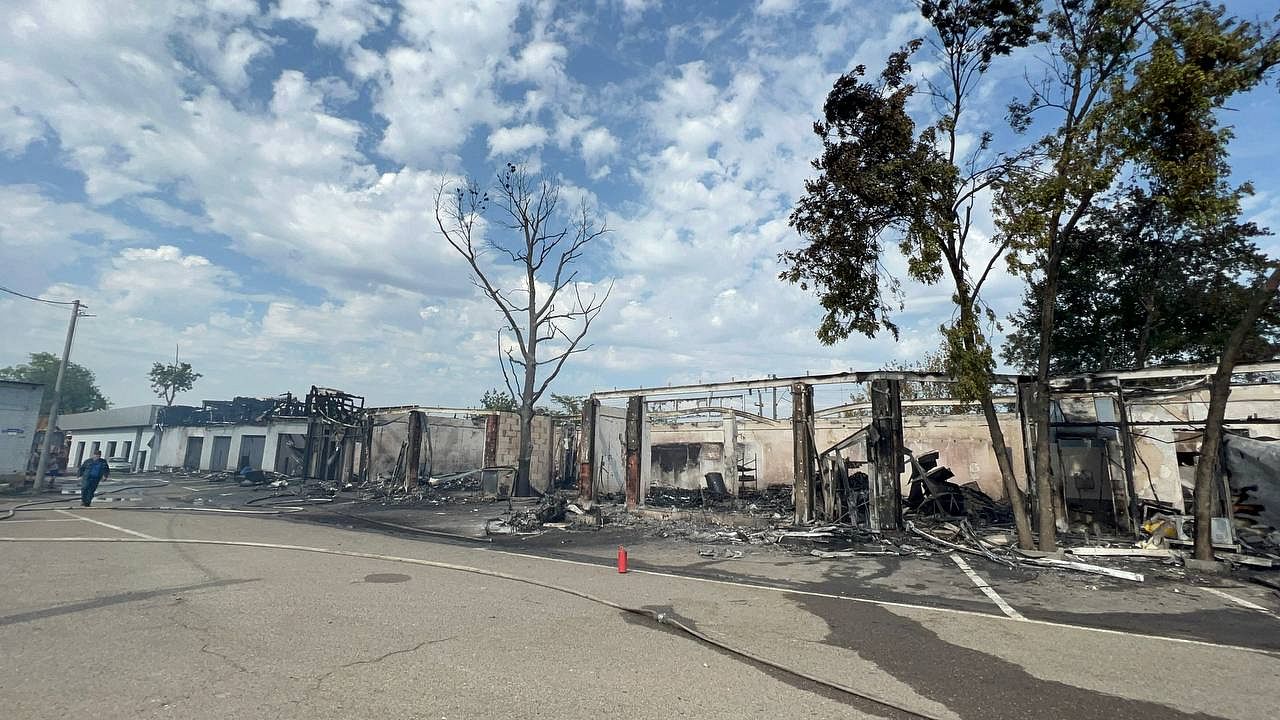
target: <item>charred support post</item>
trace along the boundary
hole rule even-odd
[[[813,388],[802,381],[791,385],[792,401],[793,464],[794,498],[795,503],[794,520],[795,524],[807,524],[813,521],[813,459],[814,450],[810,440],[811,436],[810,429],[813,422]]]
[[[417,411],[410,411],[404,463],[404,492],[410,492],[417,485],[421,455],[422,434],[423,430],[422,413]]]
[[[723,474],[726,486],[731,494],[736,497],[740,494],[738,457],[737,448],[737,415],[732,412],[726,412],[722,418],[723,440],[723,447],[722,456]]]
[[[642,439],[644,401],[643,397],[637,396],[628,399],[625,430],[625,451],[626,455],[625,482],[626,508],[631,509],[638,507],[640,499],[640,475],[641,463],[640,454]]]
[[[582,436],[578,448],[578,455],[579,467],[578,479],[579,501],[589,504],[595,500],[594,485],[594,471],[596,459],[595,426],[599,401],[593,397],[589,397],[584,404],[581,427]]]
[[[483,463],[485,467],[494,467],[497,463],[497,448],[499,436],[499,417],[496,412],[492,412],[485,417],[485,439]]]
[[[872,424],[868,449],[873,470],[870,487],[870,523],[873,530],[897,530],[901,528],[901,474],[903,470],[903,449],[900,380],[874,380],[871,384]]]
[[[374,429],[374,423],[371,415],[364,418],[360,454],[360,477],[361,483],[367,483],[370,478],[371,450],[373,441]]]
[[[1122,384],[1117,382],[1116,414],[1123,443],[1123,460],[1125,497],[1121,498],[1115,483],[1111,483],[1114,501],[1117,507],[1124,507],[1124,513],[1118,515],[1117,519],[1120,531],[1132,531],[1135,537],[1139,537],[1138,530],[1141,520],[1138,514],[1136,488],[1134,480],[1134,470],[1136,454],[1134,435],[1131,430]]]
[[[355,429],[346,429],[343,434],[343,447],[342,456],[341,475],[338,479],[338,488],[342,488],[352,482],[352,478],[354,474],[356,447],[356,441],[354,435]]]
[[[318,447],[318,437],[319,431],[315,418],[308,419],[302,462],[302,480],[304,485],[310,480],[318,477],[319,456]]]
[[[1032,514],[1037,511],[1037,506],[1035,482],[1035,434],[1038,430],[1032,419],[1035,406],[1036,383],[1029,381],[1019,381],[1016,386],[1017,402],[1017,410],[1022,436],[1026,476],[1026,496],[1030,501]]]

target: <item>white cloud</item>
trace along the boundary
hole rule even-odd
[[[386,53],[386,71],[378,77],[379,88],[375,109],[389,121],[380,149],[395,159],[428,167],[464,143],[477,124],[497,125],[511,114],[496,94],[497,70],[509,55],[518,38],[514,27],[519,5],[508,0],[459,0],[442,4],[426,0],[407,1],[401,15],[400,30],[404,42]]]
[[[613,297],[592,333],[596,348],[569,365],[556,390],[870,366],[932,344],[942,289],[913,287],[901,344],[882,339],[822,348],[813,337],[817,304],[810,295],[777,279],[777,253],[798,243],[786,220],[819,145],[810,128],[834,76],[860,60],[876,68],[894,41],[918,23],[918,13],[834,12],[800,42],[778,33],[778,21],[745,13],[693,22],[683,40],[699,52],[628,56],[643,41],[593,35],[605,25],[573,7],[484,0],[410,1],[399,15],[381,3],[284,0],[263,12],[254,0],[199,5],[174,2],[136,13],[108,12],[101,3],[71,9],[51,1],[0,12],[0,152],[14,153],[45,136],[60,143],[60,160],[85,178],[86,204],[29,185],[0,188],[0,255],[31,275],[24,289],[74,292],[96,300],[78,347],[118,401],[146,401],[145,367],[180,344],[206,375],[196,392],[205,397],[301,390],[315,382],[367,393],[372,402],[474,402],[480,389],[501,383],[494,361],[496,314],[468,283],[466,267],[435,233],[432,199],[440,181],[493,155],[529,153],[553,176],[565,177],[565,203],[585,198],[602,209],[615,232],[585,259],[583,275],[596,282],[617,275]],[[0,365],[14,360],[15,348],[57,348],[63,325],[0,299]],[[621,79],[603,83],[573,76],[581,49],[614,54]],[[289,47],[270,33],[279,19],[315,29],[318,48]],[[166,228],[160,240],[123,225],[132,207]],[[626,22],[657,17],[653,3],[629,0],[616,7]],[[662,43],[676,36],[629,24],[626,33]],[[323,64],[293,64],[298,51],[324,53]],[[1019,286],[998,284],[1001,298]],[[356,102],[370,91],[372,108]]]
[[[531,124],[526,124],[521,126],[500,128],[491,133],[488,141],[490,157],[508,155],[539,146],[546,142],[548,134],[544,128]]]
[[[206,217],[192,213],[155,198],[144,197],[131,199],[130,203],[156,221],[169,227],[205,230],[209,229],[209,222]]]
[[[535,40],[524,47],[513,66],[513,78],[517,80],[548,82],[553,82],[563,77],[567,50],[562,44],[548,40]]]
[[[392,17],[392,9],[380,3],[367,0],[280,0],[274,15],[282,20],[291,20],[307,25],[315,30],[317,43],[347,47],[359,42],[365,35],[388,24]]]
[[[633,23],[639,20],[647,12],[660,4],[660,0],[621,0],[622,9],[625,23]]]
[[[208,28],[194,33],[191,38],[191,43],[205,65],[225,89],[235,92],[243,91],[249,84],[249,65],[257,59],[269,55],[272,46],[248,28],[239,28],[228,33],[216,28]]]
[[[596,127],[582,134],[582,156],[589,166],[597,166],[618,152],[620,146],[618,140],[606,127]]]
[[[788,14],[794,11],[798,4],[798,0],[760,0],[757,11],[760,15],[777,15]]]
[[[14,106],[0,106],[0,155],[19,155],[33,142],[40,138],[43,133],[43,126],[36,118],[24,113]]]
[[[87,270],[91,265],[87,260],[98,254],[94,240],[99,239],[111,242],[120,242],[139,238],[143,234],[108,215],[101,214],[78,203],[52,201],[31,185],[0,185],[0,268],[22,268],[22,283],[31,287],[41,286],[52,281],[56,273],[64,264],[73,263]]]
[[[175,246],[164,245],[152,248],[125,248],[104,268],[97,269],[93,274],[100,279],[94,296],[100,315],[122,317],[136,316],[174,323],[189,323],[206,318],[210,308],[233,299],[242,299],[239,279],[234,273],[215,265],[203,256],[184,253]]]

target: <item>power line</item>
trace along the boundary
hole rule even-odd
[[[27,295],[5,287],[0,286],[0,291],[8,293],[26,299],[52,305],[68,306],[73,305],[76,301],[58,301]]]

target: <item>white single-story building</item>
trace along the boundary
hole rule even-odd
[[[247,465],[254,469],[274,470],[281,473],[294,474],[300,471],[301,456],[307,431],[307,419],[276,419],[263,423],[247,423],[167,426],[161,429],[152,467],[168,467],[215,471],[225,470],[234,471]]]
[[[96,451],[101,451],[104,458],[124,457],[131,463],[135,471],[145,471],[156,467],[154,455],[155,425],[158,412],[163,406],[153,404],[115,408],[106,410],[64,415],[58,418],[58,427],[70,436],[70,449],[67,468],[76,468]]]

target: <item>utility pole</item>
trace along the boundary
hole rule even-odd
[[[65,342],[63,355],[56,378],[53,397],[47,422],[45,434],[37,467],[33,488],[37,494],[44,491],[44,477],[47,470],[49,457],[58,416],[63,380],[68,363],[77,320],[83,307],[78,299],[72,302],[72,312]]]

